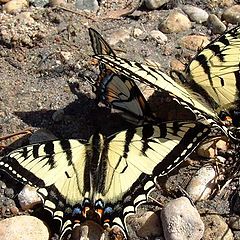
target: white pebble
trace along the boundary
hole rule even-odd
[[[22,9],[28,7],[28,1],[26,0],[12,0],[8,2],[3,6],[3,10],[8,13],[13,13],[21,11]]]
[[[217,173],[216,168],[211,165],[208,164],[199,169],[193,177],[189,183],[186,189],[186,190],[191,197],[193,201],[195,201],[206,200],[211,194],[217,183],[218,176]]]
[[[187,240],[198,240],[202,239],[204,231],[204,225],[197,210],[192,205],[188,198],[184,197],[180,197],[171,201],[162,209],[161,214],[161,219],[163,227],[164,235],[165,239],[172,240],[178,240],[182,239]]]
[[[41,199],[37,193],[36,188],[32,187],[28,185],[26,185],[21,191],[18,195],[18,198],[20,205],[23,210],[31,209],[32,208],[43,201]]]

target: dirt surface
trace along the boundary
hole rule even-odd
[[[159,63],[164,71],[168,72],[170,60],[177,57],[186,63],[195,53],[179,47],[179,38],[190,33],[205,34],[209,33],[206,27],[200,24],[192,23],[193,27],[187,32],[168,35],[168,40],[166,44],[160,44],[149,35],[149,31],[157,29],[159,24],[168,15],[168,10],[177,4],[174,0],[171,6],[171,3],[162,10],[148,11],[142,9],[127,17],[107,19],[103,13],[109,10],[105,7],[100,11],[100,15],[71,11],[56,8],[34,9],[29,10],[33,19],[21,14],[15,16],[0,13],[0,26],[1,30],[5,29],[5,35],[1,36],[0,49],[0,137],[29,128],[34,130],[41,129],[47,129],[58,138],[77,138],[88,139],[93,132],[100,128],[103,133],[108,134],[118,131],[126,124],[116,116],[111,114],[109,109],[99,106],[95,102],[91,84],[86,80],[86,76],[96,79],[98,69],[91,57],[93,53],[88,34],[88,27],[96,29],[108,41],[113,33],[120,29],[130,29],[139,28],[144,32],[143,36],[135,38],[131,37],[124,42],[120,41],[112,47],[118,55],[139,62],[143,62],[147,59]],[[214,198],[206,203],[197,204],[203,215],[210,210],[224,216],[227,221],[231,215],[230,200],[233,193],[231,185],[229,189],[230,193],[224,198]],[[201,166],[196,162],[193,167],[183,167],[178,175],[176,170],[168,180],[171,189],[178,184],[184,187],[196,169]],[[210,5],[205,5],[205,2],[200,1],[203,8],[210,9]],[[1,218],[13,215],[2,213]],[[199,1],[190,2],[199,6]],[[141,239],[133,234],[132,239]],[[61,113],[60,109],[64,109],[64,114]],[[0,144],[10,144],[4,141]],[[171,199],[172,195],[167,197]],[[215,36],[211,35],[210,39]]]

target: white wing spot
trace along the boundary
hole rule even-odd
[[[193,147],[193,143],[191,143],[186,147],[189,149],[191,149]]]
[[[144,191],[147,191],[154,186],[154,183],[152,181],[148,181],[144,186]]]
[[[135,210],[133,206],[128,206],[124,208],[123,214],[126,215],[129,213],[135,212]]]
[[[42,188],[38,189],[38,192],[45,196],[46,198],[48,196],[48,192],[45,188]]]
[[[175,163],[179,162],[180,157],[179,159],[179,157],[175,159],[174,162]]]
[[[172,164],[167,167],[168,170],[172,168]]]

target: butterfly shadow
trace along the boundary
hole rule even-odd
[[[94,132],[99,131],[107,136],[120,131],[127,128],[130,125],[125,121],[116,113],[112,114],[110,109],[102,106],[98,106],[95,100],[89,98],[84,94],[78,92],[77,97],[78,97],[75,101],[70,103],[62,109],[54,110],[44,110],[24,112],[14,112],[15,115],[31,127],[45,129],[49,131],[53,134],[59,139],[68,139],[72,138],[77,139],[88,139]]]

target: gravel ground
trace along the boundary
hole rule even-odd
[[[147,59],[160,64],[163,71],[169,72],[171,60],[176,58],[185,63],[197,53],[180,47],[179,41],[183,36],[191,34],[200,34],[209,36],[209,39],[214,39],[215,35],[210,33],[207,27],[202,24],[192,22],[192,26],[188,31],[168,34],[166,44],[161,44],[149,34],[151,30],[157,30],[160,22],[168,15],[170,9],[178,5],[178,1],[172,1],[162,9],[149,11],[143,8],[126,17],[107,19],[103,13],[108,11],[109,5],[103,5],[99,15],[74,11],[67,11],[62,8],[29,8],[30,15],[21,13],[14,15],[0,13],[0,74],[1,78],[0,87],[0,137],[30,128],[34,130],[41,129],[46,129],[59,138],[78,138],[87,139],[97,129],[101,128],[103,133],[110,134],[120,130],[119,126],[126,127],[125,123],[116,116],[110,113],[109,109],[96,104],[90,83],[86,80],[86,76],[95,79],[97,75],[98,70],[92,58],[93,53],[88,34],[88,27],[96,29],[109,42],[121,37],[120,33],[130,30],[129,37],[122,41],[117,41],[113,48],[117,55],[139,62],[143,62]],[[214,212],[224,217],[226,222],[237,213],[238,195],[233,191],[236,187],[236,182],[226,188],[224,196],[214,196],[209,200],[197,204],[199,212],[204,215],[210,212]],[[176,195],[168,193],[178,185],[185,187],[192,175],[202,164],[198,158],[193,156],[196,161],[188,167],[184,165],[180,171],[174,171],[169,178],[161,181],[168,191],[161,191],[165,198],[170,199]],[[1,191],[0,196],[2,200],[0,218],[5,218],[17,214],[12,201],[18,189],[16,185],[8,180],[7,189],[14,189],[14,194],[10,194],[11,190]],[[212,7],[212,1],[188,1],[193,5],[200,7],[210,12],[221,13],[224,8]],[[1,188],[5,190],[6,176],[0,174]],[[134,37],[130,34],[137,28],[142,30],[142,35]],[[0,143],[7,146],[19,137],[14,137]],[[239,229],[234,231],[235,239],[239,239]],[[22,144],[18,142],[10,146],[8,150]],[[141,239],[135,236],[131,239]]]

